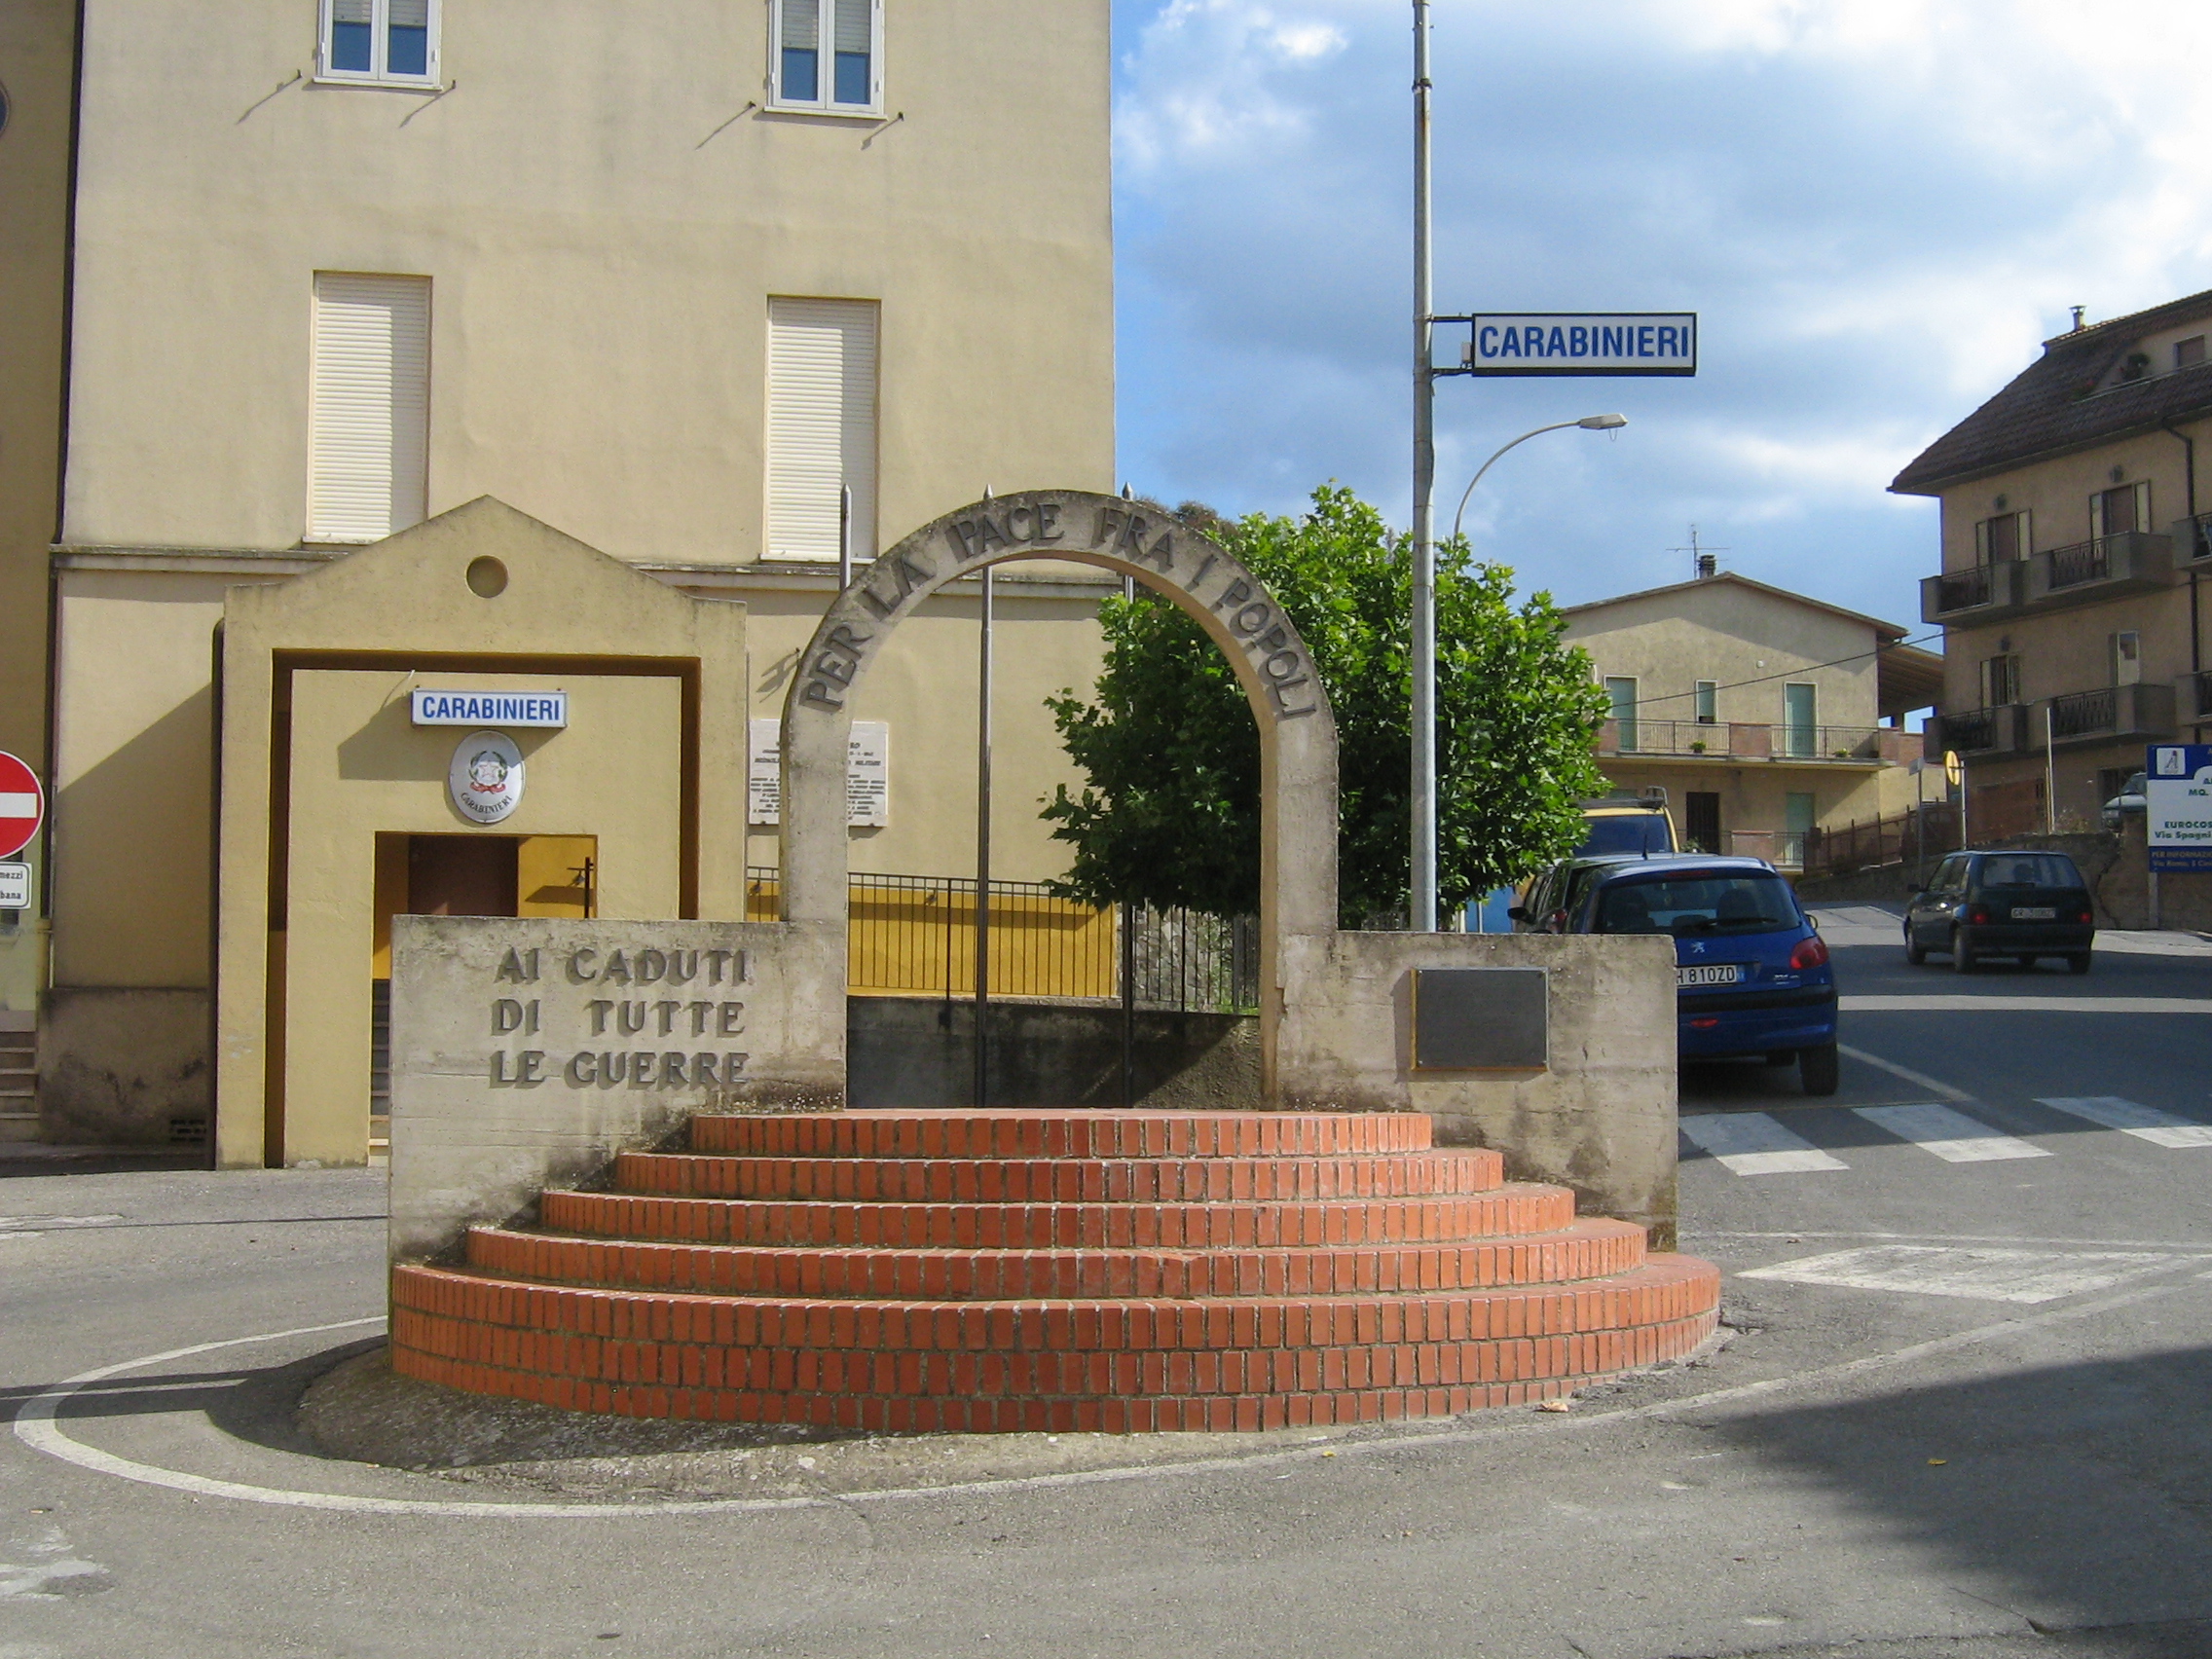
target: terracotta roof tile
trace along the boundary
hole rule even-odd
[[[2090,446],[2131,432],[2212,412],[2212,363],[2095,390],[2116,363],[2143,337],[2200,315],[2212,321],[2212,290],[2046,341],[2042,357],[1902,469],[1889,487],[1899,494],[1933,495],[1949,482],[2021,463],[2033,458]]]

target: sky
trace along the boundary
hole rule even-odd
[[[1568,604],[1688,578],[1690,525],[1726,569],[1921,629],[1915,582],[1936,565],[1936,504],[1886,492],[1900,466],[2022,370],[2082,304],[2095,322],[2212,285],[2212,106],[2175,67],[2212,55],[2212,5],[2165,0],[1434,0],[1436,311],[1697,311],[1701,351],[1696,379],[1442,380],[1437,391],[1440,526],[1484,457],[1529,427],[1616,410],[1631,423],[1617,434],[1571,429],[1532,439],[1493,466],[1466,513],[1476,549]],[[1120,468],[1140,493],[1230,512],[1297,512],[1313,486],[1334,478],[1408,521],[1412,411],[1410,0],[1115,0]]]

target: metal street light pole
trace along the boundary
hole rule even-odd
[[[1459,535],[1465,507],[1474,490],[1493,463],[1513,448],[1534,436],[1544,433],[1572,427],[1595,430],[1611,430],[1623,427],[1628,424],[1626,416],[1618,414],[1602,414],[1541,426],[1515,438],[1493,454],[1477,471],[1464,492],[1455,516],[1453,536],[1456,540]]]
[[[1432,362],[1431,129],[1428,0],[1413,0],[1415,139],[1414,224],[1415,396],[1412,529],[1411,655],[1412,659],[1411,907],[1409,926],[1416,933],[1437,931],[1437,850],[1433,494],[1434,480],[1434,380]]]

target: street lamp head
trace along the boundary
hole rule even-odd
[[[1616,429],[1624,426],[1628,424],[1625,415],[1614,413],[1608,413],[1582,418],[1574,424],[1586,429],[1601,430]]]

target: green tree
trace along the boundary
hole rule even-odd
[[[1107,655],[1092,697],[1066,692],[1050,703],[1065,747],[1088,780],[1076,793],[1062,786],[1043,812],[1076,855],[1060,892],[1093,903],[1134,901],[1228,915],[1253,912],[1259,899],[1259,737],[1243,695],[1219,648],[1177,608],[1141,590],[1133,601],[1108,600],[1101,608]],[[1514,881],[1569,851],[1584,833],[1577,803],[1606,788],[1593,758],[1592,737],[1605,710],[1585,652],[1563,642],[1564,619],[1544,592],[1514,606],[1510,569],[1474,560],[1463,538],[1438,547],[1439,892],[1449,907]],[[1410,882],[1409,546],[1348,488],[1323,486],[1300,519],[1253,515],[1232,524],[1190,502],[1177,515],[1218,538],[1269,585],[1305,639],[1335,711],[1340,743],[1340,911],[1348,924],[1406,910]]]

